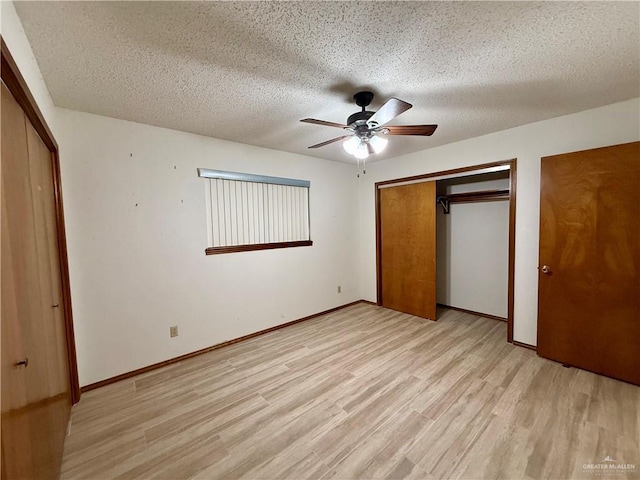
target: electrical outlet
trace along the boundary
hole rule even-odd
[[[341,292],[341,286],[338,286],[337,289],[337,293],[340,294]]]
[[[177,337],[178,335],[178,326],[171,326],[170,329],[170,337]]]

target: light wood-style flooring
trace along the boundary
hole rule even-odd
[[[640,387],[561,365],[538,357],[532,351],[506,343],[506,323],[449,310],[442,311],[437,323],[371,305],[359,304],[83,394],[81,402],[73,408],[70,432],[65,445],[62,479],[162,478],[169,479],[349,479],[354,478],[425,479],[447,478],[479,479],[624,479],[640,477]],[[593,472],[584,464],[600,464],[607,455],[619,465],[636,464],[636,469]]]

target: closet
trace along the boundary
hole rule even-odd
[[[24,83],[3,44],[2,48],[1,125],[1,299],[1,342],[2,478],[8,480],[20,478],[58,478],[63,446],[72,402],[79,398],[70,304],[57,158],[50,147],[57,149]]]
[[[507,321],[508,312],[509,208],[509,171],[498,172],[460,177],[437,181],[438,204],[436,220],[437,244],[437,304]]]
[[[378,305],[437,321],[437,305],[456,309],[508,322],[508,341],[512,341],[516,162],[509,161],[380,182],[376,184],[377,267]]]

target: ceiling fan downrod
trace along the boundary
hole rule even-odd
[[[348,117],[346,124],[355,128],[357,134],[357,127],[367,127],[367,120],[373,116],[375,112],[367,111],[365,107],[369,106],[374,96],[373,92],[367,91],[357,92],[353,97],[356,104],[362,108],[362,110],[353,114]]]

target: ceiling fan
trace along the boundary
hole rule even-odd
[[[429,136],[433,134],[438,125],[422,125],[388,126],[386,124],[402,113],[410,109],[412,105],[396,98],[388,99],[377,112],[367,111],[366,107],[370,104],[375,94],[369,91],[361,91],[354,95],[355,102],[362,110],[349,116],[346,125],[310,118],[302,119],[301,122],[341,128],[352,133],[313,145],[307,148],[318,148],[344,139],[343,146],[346,152],[353,155],[358,159],[366,159],[370,154],[379,153],[385,148],[388,140],[379,135],[406,135]]]

